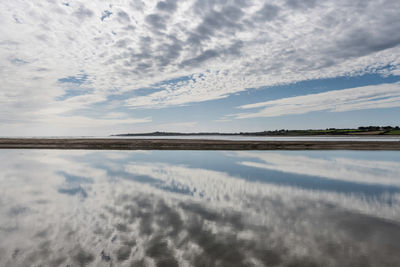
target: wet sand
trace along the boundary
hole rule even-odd
[[[358,141],[242,141],[220,140],[179,139],[122,139],[118,138],[112,139],[78,138],[74,139],[70,138],[65,139],[43,138],[0,138],[0,149],[80,149],[103,150],[400,150],[400,142]]]

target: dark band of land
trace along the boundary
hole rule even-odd
[[[215,140],[181,139],[111,139],[79,138],[75,139],[33,138],[0,138],[0,149],[77,149],[100,150],[400,150],[400,141],[303,141],[245,141]]]

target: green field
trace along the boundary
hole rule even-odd
[[[400,130],[392,130],[386,133],[384,134],[389,135],[400,135]]]

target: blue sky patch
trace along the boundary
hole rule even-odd
[[[86,74],[79,74],[81,75],[71,76],[70,76],[63,78],[58,79],[58,82],[61,83],[70,83],[74,84],[79,85],[83,84],[86,80],[87,82],[88,75]]]
[[[101,17],[101,21],[104,21],[105,19],[110,17],[113,13],[111,11],[105,10],[104,10]]]

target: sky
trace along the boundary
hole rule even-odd
[[[256,131],[282,129],[339,128],[375,125],[400,125],[400,0],[330,0],[288,0],[282,1],[228,0],[153,1],[127,0],[114,1],[52,0],[0,1],[0,136],[100,136],[113,134],[161,131],[200,132],[216,131],[223,132]]]

